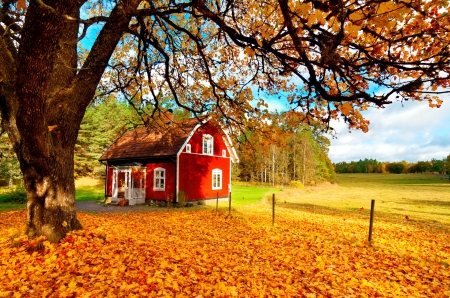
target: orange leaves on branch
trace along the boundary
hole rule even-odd
[[[254,51],[251,47],[247,46],[246,48],[245,46],[244,52],[249,56],[254,56],[255,54],[255,49]]]
[[[352,110],[353,112],[353,107],[351,102],[345,102],[345,103],[339,106],[340,111],[341,111],[344,116],[349,116],[351,112]]]
[[[18,0],[17,3],[17,10],[25,9],[27,8],[26,1],[27,0]]]
[[[440,108],[440,105],[441,107],[443,101],[437,98],[438,99],[435,99],[436,104],[435,102],[434,104],[432,99],[428,99],[429,105],[429,107],[434,108]]]
[[[48,126],[48,131],[51,132],[56,131],[58,129],[58,125],[50,125],[52,126]]]

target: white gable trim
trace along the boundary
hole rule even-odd
[[[223,131],[224,139],[223,137],[226,146],[231,157],[231,161],[234,163],[239,163],[239,159],[236,151],[233,145],[230,137],[226,131],[224,131],[221,127],[222,133]]]

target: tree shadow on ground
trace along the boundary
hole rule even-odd
[[[413,205],[432,206],[445,207],[450,207],[450,201],[431,200],[408,200],[404,202],[402,202],[402,204]]]
[[[450,214],[431,212],[406,210],[401,208],[390,208],[390,210],[395,210],[398,212],[388,212],[377,210],[377,206],[375,206],[374,220],[392,223],[412,224],[424,227],[448,231],[450,230],[449,226],[436,220],[415,219],[405,218],[405,211],[410,215],[414,213],[418,213],[445,216],[450,216]],[[349,215],[366,219],[369,223],[370,213],[370,209],[346,208],[338,209],[319,205],[284,202],[277,202],[276,208],[283,208],[311,213],[312,214],[338,216],[346,217],[345,216]]]

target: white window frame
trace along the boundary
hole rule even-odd
[[[189,144],[186,145],[186,150],[184,150],[188,153],[191,153],[191,145]]]
[[[213,155],[214,149],[213,151],[213,147],[214,141],[213,136],[209,135],[210,134],[206,134],[204,135],[203,136],[202,149],[202,153],[205,155]],[[206,143],[206,147],[205,145]]]
[[[222,180],[223,182],[222,170],[220,169],[213,169],[212,172],[212,190],[218,190],[222,189]]]
[[[224,148],[222,151],[222,157],[226,157],[226,151]]]
[[[166,181],[167,177],[166,176],[166,170],[163,168],[159,167],[154,169],[154,177],[153,190],[158,191],[165,191]],[[163,173],[162,177],[161,175],[157,176],[159,172],[160,173]],[[161,185],[161,179],[162,181],[162,188]]]

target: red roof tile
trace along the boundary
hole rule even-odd
[[[176,155],[179,150],[196,126],[199,123],[206,118],[202,117],[198,119],[194,118],[189,119],[179,122],[175,122],[167,126],[162,130],[155,130],[150,127],[140,127],[126,133],[117,139],[100,158],[99,161],[133,159],[138,158],[159,157]]]

